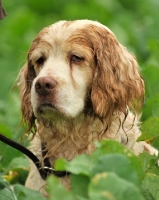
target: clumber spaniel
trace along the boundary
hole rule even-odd
[[[42,145],[44,144],[47,151],[47,155],[52,166],[57,158],[64,158],[69,161],[73,159],[75,156],[83,153],[88,154],[95,150],[94,141],[99,141],[103,139],[113,139],[130,148],[137,156],[140,152],[147,151],[151,154],[156,153],[156,150],[145,142],[136,142],[137,138],[141,135],[139,128],[139,116],[137,113],[143,102],[144,94],[144,83],[140,74],[137,62],[134,56],[127,51],[118,41],[114,34],[105,26],[97,22],[88,20],[78,20],[76,21],[61,21],[43,29],[35,38],[28,52],[27,62],[20,72],[18,85],[20,90],[22,116],[24,121],[28,124],[28,131],[33,132],[34,136],[31,149],[34,154],[43,162]],[[40,190],[43,195],[46,195],[44,187],[45,181],[41,178],[37,169],[32,162],[26,186],[36,190]],[[61,180],[63,184],[69,187],[69,176],[64,176]]]

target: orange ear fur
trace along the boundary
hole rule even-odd
[[[35,119],[32,108],[31,103],[31,96],[30,91],[31,93],[31,88],[32,82],[35,76],[33,68],[32,68],[30,63],[28,63],[24,65],[19,74],[18,79],[18,84],[21,102],[21,108],[23,121],[27,123],[28,127],[28,131],[34,132],[36,128],[35,127]],[[33,127],[34,129],[34,130],[32,129]]]
[[[135,111],[137,105],[139,107],[143,104],[144,92],[144,83],[139,72],[138,65],[136,60],[134,56],[127,51],[125,47],[124,47],[119,43],[114,35],[105,29],[103,28],[96,27],[94,31],[90,31],[96,33],[92,38],[94,38],[92,42],[94,45],[94,50],[97,64],[95,69],[93,82],[92,86],[91,97],[92,102],[94,111],[98,116],[102,118],[106,117],[111,116],[116,112],[122,112],[126,115],[128,107],[134,111]],[[138,103],[135,105],[136,101]]]

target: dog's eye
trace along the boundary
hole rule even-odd
[[[82,57],[80,57],[76,55],[72,55],[71,57],[71,61],[74,62],[79,63],[85,59]]]
[[[42,65],[44,63],[45,59],[44,57],[40,57],[40,58],[36,60],[36,64],[38,65]]]

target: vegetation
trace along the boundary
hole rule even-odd
[[[124,0],[70,0],[47,0],[47,2],[42,0],[17,0],[15,1],[3,1],[3,6],[9,15],[0,22],[0,39],[1,37],[0,49],[0,132],[12,139],[27,145],[27,139],[20,140],[23,131],[19,124],[21,119],[20,112],[19,98],[16,91],[10,92],[20,69],[25,62],[26,54],[33,39],[42,28],[51,24],[59,20],[90,19],[99,21],[109,27],[115,34],[120,42],[136,55],[146,84],[146,90],[145,101],[142,112],[142,123],[141,127],[143,134],[139,140],[146,140],[159,150],[159,86],[158,82],[159,78],[159,19],[159,0],[132,1]],[[143,153],[138,158],[119,144],[113,141],[104,141],[97,144],[99,148],[92,156],[82,155],[69,163],[63,160],[59,160],[56,165],[57,169],[65,169],[72,172],[71,179],[72,189],[69,193],[59,184],[57,184],[58,180],[53,177],[49,177],[48,182],[48,189],[51,200],[71,199],[84,200],[94,200],[113,199],[120,200],[127,199],[138,200],[142,199],[151,200],[159,200],[159,169],[157,165],[157,158]],[[23,187],[28,171],[28,162],[27,158],[17,151],[0,142],[0,199],[5,200],[46,199],[37,192]]]

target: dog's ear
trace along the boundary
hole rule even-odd
[[[23,67],[20,72],[18,77],[18,81],[17,84],[19,88],[20,97],[21,101],[21,107],[22,117],[23,121],[27,123],[28,127],[28,131],[33,131],[33,126],[35,129],[35,118],[33,112],[33,110],[31,104],[31,89],[32,83],[35,77],[35,72],[33,67],[30,61],[28,61]]]
[[[94,51],[96,62],[96,67],[94,73],[94,77],[92,85],[91,96],[92,103],[95,114],[102,118],[110,116],[115,112],[122,112],[126,114],[128,107],[135,111],[136,106],[140,107],[143,103],[144,95],[144,83],[139,72],[138,64],[134,56],[127,51],[125,47],[120,44],[112,32],[103,27],[91,27],[92,29],[90,38],[93,38]],[[95,33],[94,37],[92,33]]]

